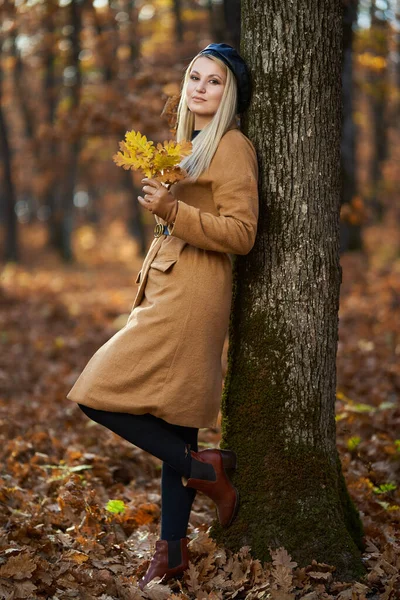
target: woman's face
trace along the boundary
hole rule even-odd
[[[198,58],[193,64],[189,74],[189,78],[186,90],[186,99],[188,107],[195,116],[195,129],[203,128],[212,118],[215,114],[219,106],[224,91],[226,80],[226,74],[223,68],[216,62],[204,56]]]

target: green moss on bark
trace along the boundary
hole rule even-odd
[[[302,414],[301,402],[297,406],[299,420],[310,419],[310,438],[299,437],[295,428],[292,436],[287,434],[294,413],[288,415],[284,406],[285,395],[288,391],[288,372],[281,360],[287,350],[288,340],[285,332],[278,333],[270,328],[264,314],[253,310],[251,318],[247,317],[245,325],[237,320],[237,315],[243,314],[243,306],[238,310],[239,292],[236,262],[234,268],[233,308],[229,326],[230,343],[228,355],[228,367],[222,400],[222,434],[221,447],[234,449],[238,458],[238,469],[231,479],[240,492],[240,511],[233,524],[225,531],[215,521],[210,534],[235,552],[243,545],[251,545],[253,556],[263,561],[271,561],[270,551],[283,545],[300,566],[310,564],[313,559],[336,566],[335,578],[349,581],[366,574],[361,558],[363,528],[359,515],[347,491],[338,455],[326,450],[326,444],[318,440],[319,430],[313,426],[312,416]],[[258,355],[259,359],[243,356],[240,340],[252,340],[250,352]],[[302,423],[301,432],[306,428]]]

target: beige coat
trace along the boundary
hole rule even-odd
[[[108,340],[92,357],[67,396],[71,400],[96,409],[137,414],[150,413],[176,425],[202,428],[216,426],[220,406],[222,387],[221,356],[229,322],[232,291],[232,270],[230,254],[247,254],[254,245],[258,216],[258,166],[254,146],[238,128],[230,128],[222,138],[208,170],[193,183],[183,180],[173,185],[170,190],[180,202],[171,235],[162,235],[152,241],[136,281],[139,287],[126,325]]]

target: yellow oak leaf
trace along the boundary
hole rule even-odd
[[[181,180],[187,176],[187,172],[179,166],[180,161],[192,152],[192,143],[189,141],[177,142],[173,140],[166,140],[155,147],[153,142],[140,133],[132,130],[125,133],[125,141],[119,141],[120,152],[113,155],[114,162],[126,170],[140,170],[147,178],[154,178],[161,182],[168,184],[172,184]]]

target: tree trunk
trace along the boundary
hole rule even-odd
[[[213,0],[208,0],[207,6],[208,10],[210,27],[210,35],[213,40],[221,41],[225,41],[226,36],[225,23],[224,12],[224,8],[223,4],[218,3],[214,3]]]
[[[239,51],[240,47],[241,11],[241,0],[224,0],[224,13],[227,36],[227,42]]]
[[[177,43],[183,43],[183,28],[182,11],[181,0],[173,0],[173,9],[175,21],[175,34]]]
[[[49,42],[45,47],[44,65],[43,90],[43,103],[46,107],[46,123],[51,131],[54,126],[57,102],[56,75],[55,71],[56,59],[54,50],[55,46],[54,40],[55,30],[55,14],[56,8],[53,1],[45,4],[44,25],[45,33]],[[47,222],[48,234],[48,245],[57,249],[59,247],[56,234],[58,228],[56,222],[56,214],[57,210],[56,201],[56,196],[58,177],[50,177],[48,185],[44,195],[44,205],[49,207],[49,217]],[[40,159],[42,164],[46,165],[46,170],[53,169],[53,165],[54,157],[59,155],[59,147],[52,135],[45,144],[41,144],[40,151]]]
[[[2,100],[4,75],[2,68],[2,50],[5,46],[4,41],[5,35],[2,35],[0,30],[0,156],[3,166],[0,172],[2,179],[1,183],[3,188],[0,199],[4,202],[3,212],[0,217],[4,218],[4,222],[6,229],[5,235],[4,260],[17,262],[19,259],[18,234],[18,227],[17,216],[15,210],[16,198],[15,189],[12,176],[12,151],[10,145],[5,113],[3,110]],[[7,2],[1,13],[3,19],[9,10],[12,14],[12,6]]]
[[[366,573],[361,558],[363,528],[358,513],[347,491],[336,446],[335,410],[339,296],[341,277],[339,250],[342,26],[342,6],[340,0],[302,1],[277,0],[266,3],[261,0],[242,0],[242,52],[255,79],[252,105],[242,121],[242,129],[254,143],[259,159],[260,218],[256,244],[248,256],[235,256],[233,301],[229,333],[228,368],[222,400],[222,448],[230,448],[237,452],[238,468],[233,478],[241,497],[240,510],[232,525],[224,531],[216,521],[211,530],[214,537],[236,552],[242,545],[250,545],[253,556],[262,560],[271,560],[269,550],[284,546],[301,567],[314,560],[335,565],[334,577],[348,581]]]
[[[76,128],[71,137],[67,137],[61,144],[63,159],[64,176],[56,191],[55,200],[56,209],[53,218],[52,224],[55,229],[54,240],[64,261],[73,261],[73,253],[71,243],[71,238],[73,227],[73,200],[78,171],[81,142],[79,138],[79,132]],[[80,40],[82,8],[78,0],[72,0],[70,7],[70,22],[72,26],[70,38],[72,51],[70,59],[70,65],[74,70],[75,74],[73,80],[69,86],[71,103],[69,122],[72,126],[80,104],[82,78],[79,57],[81,49]]]
[[[374,153],[372,157],[370,169],[371,175],[371,192],[370,203],[378,222],[382,222],[384,213],[384,207],[382,203],[383,166],[388,154],[388,131],[389,127],[388,110],[388,95],[389,91],[388,72],[387,66],[384,69],[377,72],[372,69],[369,75],[369,81],[372,89],[372,93],[370,98]],[[371,25],[375,42],[374,54],[385,60],[387,65],[389,57],[389,49],[388,45],[389,37],[389,24],[386,18],[381,19],[381,13],[376,4],[376,0],[373,0],[370,7]]]
[[[17,222],[17,218],[15,210],[15,190],[12,179],[11,150],[9,143],[8,136],[4,114],[0,102],[0,154],[3,164],[3,176],[4,220],[6,229],[4,253],[4,260],[17,262],[19,259],[18,240],[17,235],[18,231]],[[1,99],[1,86],[0,88],[0,101]],[[0,70],[0,81],[2,75]]]
[[[354,90],[353,79],[353,26],[357,19],[358,5],[358,0],[342,0],[344,5],[343,28],[343,49],[342,82],[343,120],[341,147],[342,188],[341,203],[350,205],[357,193],[356,170],[356,154],[355,149],[356,129],[353,117],[353,94]],[[362,250],[361,225],[343,221],[341,225],[341,243],[340,248],[341,252],[358,250]]]

